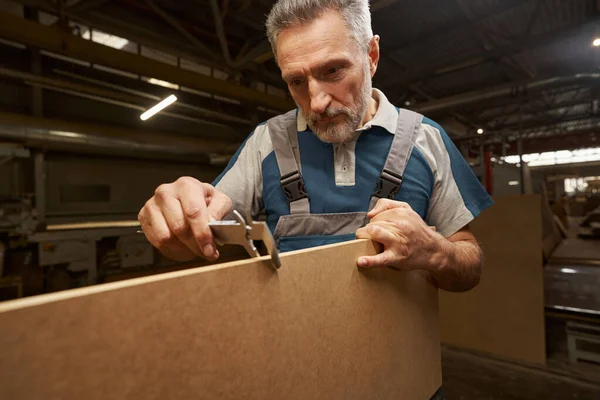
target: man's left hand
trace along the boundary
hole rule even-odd
[[[366,256],[359,258],[357,263],[359,267],[371,268],[376,267],[393,267],[406,270],[419,269],[434,271],[440,267],[442,262],[441,258],[446,240],[427,225],[415,211],[406,203],[381,198],[367,216],[372,220],[368,225],[356,231],[357,239],[369,239],[382,244],[384,248],[383,252],[374,256]]]

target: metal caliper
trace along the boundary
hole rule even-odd
[[[261,256],[253,241],[262,241],[268,252],[271,257],[272,264],[275,270],[279,269],[281,265],[277,247],[270,231],[266,223],[254,221],[246,215],[245,219],[238,210],[233,210],[234,220],[229,220],[215,221],[208,223],[211,229],[218,245],[230,244],[234,244],[243,246],[251,257],[259,257]]]

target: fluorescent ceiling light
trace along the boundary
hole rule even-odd
[[[598,47],[600,47],[600,38],[596,38],[593,42],[593,44],[592,42],[593,46]]]
[[[173,89],[177,90],[179,89],[179,85],[175,84],[165,81],[153,78],[148,78],[147,81],[148,83],[156,85]]]
[[[568,273],[573,274],[578,272],[574,269],[570,268],[561,268],[561,272],[564,273]]]
[[[508,182],[509,186],[517,186],[519,185],[519,181],[510,181]]]
[[[175,95],[171,95],[166,98],[148,110],[143,113],[140,117],[140,119],[144,121],[148,119],[165,108],[177,101],[177,97]]]
[[[50,130],[49,133],[51,135],[64,137],[75,138],[81,138],[85,135],[82,135],[78,133],[63,131]]]
[[[97,43],[105,45],[119,50],[126,46],[129,42],[127,39],[112,35],[96,30],[94,30],[91,36],[93,41]],[[90,38],[90,31],[88,30],[83,33],[82,38],[89,40]]]

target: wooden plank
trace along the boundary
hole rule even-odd
[[[428,400],[441,385],[441,371],[437,293],[428,274],[422,271],[398,272],[387,269],[361,271],[354,265],[358,256],[375,252],[371,241],[358,240],[341,244],[283,254],[280,272],[270,270],[268,258],[239,261],[28,298],[0,304],[0,399],[103,399],[107,398],[174,399],[204,398],[235,399],[391,399]]]
[[[56,224],[48,225],[46,229],[49,231],[70,230],[85,229],[114,228],[140,227],[139,221],[135,220],[126,220],[124,221],[109,221],[87,222],[76,223],[62,224]]]
[[[483,212],[472,224],[472,228],[484,251],[485,259],[484,271],[479,286],[467,293],[457,294],[440,292],[440,314],[442,342],[453,345],[493,354],[505,358],[540,364],[545,364],[545,345],[541,207],[540,197],[535,195],[496,197],[494,206]]]

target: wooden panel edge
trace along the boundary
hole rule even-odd
[[[270,255],[257,258],[252,258],[224,263],[205,266],[193,267],[187,269],[146,276],[122,281],[100,284],[86,287],[71,289],[53,293],[44,294],[18,299],[6,301],[0,304],[0,313],[26,308],[48,303],[66,300],[78,297],[110,291],[165,280],[173,279],[205,272],[226,268],[239,267],[257,262],[263,262],[266,268],[270,268]],[[318,251],[324,251],[335,247],[354,246],[364,246],[365,250],[364,254],[376,254],[375,245],[370,240],[360,239],[356,240],[289,252],[280,255],[283,270],[285,267],[285,259],[296,254]]]

